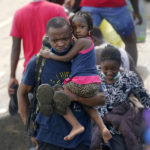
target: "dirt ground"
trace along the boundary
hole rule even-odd
[[[0,4],[0,9],[4,12],[0,14],[0,40],[1,50],[0,57],[1,55],[0,64],[0,142],[1,142],[0,146],[0,150],[28,150],[28,141],[27,136],[25,133],[24,127],[19,115],[14,116],[10,116],[7,111],[8,107],[9,99],[7,92],[7,86],[9,78],[10,62],[11,43],[12,43],[9,33],[10,31],[12,18],[15,11],[17,9],[31,1],[31,0],[0,0],[1,6]],[[150,93],[150,39],[150,3],[146,3],[145,5],[145,9],[147,17],[147,35],[145,43],[138,44],[138,51],[139,55],[138,62],[138,69],[144,80],[144,83],[146,88]],[[23,67],[22,69],[23,61],[22,55],[21,53],[21,58],[18,65],[17,73],[17,77],[20,81],[22,74]]]
[[[26,150],[30,149],[28,147],[28,139],[24,129],[24,126],[19,115],[14,116],[10,116],[8,115],[4,117],[1,117],[0,120],[0,139],[1,143],[0,146],[0,150]]]

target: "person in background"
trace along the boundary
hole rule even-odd
[[[136,37],[134,29],[134,25],[131,17],[127,8],[125,0],[120,0],[116,2],[116,0],[81,0],[80,7],[81,5],[81,10],[90,12],[92,14],[94,26],[95,25],[99,27],[99,26],[101,23],[102,19],[106,19],[114,28],[121,37],[124,43],[125,43],[125,47],[126,51],[130,54],[133,59],[135,63],[135,66],[137,63],[138,55],[136,43]],[[142,22],[142,18],[139,12],[138,1],[139,0],[130,0],[134,10],[133,15],[134,13],[134,18],[137,19],[137,24],[141,24]],[[70,7],[71,9],[73,6],[71,4],[74,4],[70,2]],[[73,1],[75,0],[71,0],[69,1]]]
[[[92,31],[91,32],[91,36],[95,46],[96,56],[96,64],[99,65],[100,65],[100,58],[99,60],[102,50],[106,47],[108,47],[106,46],[110,44],[109,43],[105,41],[105,40],[99,28],[100,27],[94,26]],[[117,47],[119,50],[121,54],[122,64],[122,69],[127,70],[129,70],[136,71],[135,67],[134,62],[131,56],[122,48]]]
[[[52,17],[60,16],[66,18],[67,18],[67,16],[62,6],[43,0],[33,0],[33,1],[26,5],[16,11],[13,20],[10,35],[12,38],[11,58],[10,65],[10,78],[8,84],[8,93],[11,97],[10,101],[9,106],[9,112],[18,112],[18,104],[16,99],[15,104],[15,106],[12,102],[13,98],[12,97],[17,97],[16,94],[16,88],[13,88],[18,86],[18,80],[16,76],[16,72],[18,64],[21,51],[21,41],[23,44],[23,54],[25,59],[24,64],[24,70],[25,70],[27,63],[33,55],[37,54],[39,51],[42,45],[42,38],[46,31],[46,25],[49,19],[54,18]],[[31,143],[30,149],[32,149],[32,145]]]
[[[98,65],[97,67],[101,66],[100,65],[100,61],[101,53],[105,47],[106,47],[110,44],[108,43],[104,40],[104,39],[99,27],[94,26],[92,31],[91,32],[91,36],[95,46],[96,54],[96,64]],[[129,70],[127,71],[131,70],[137,73],[141,80],[141,77],[137,71],[132,58],[124,49],[117,47],[118,48],[121,55],[122,66],[121,69],[124,70]],[[100,140],[100,136],[97,131],[98,131],[97,127],[94,123],[93,127],[93,131],[92,142],[90,150],[92,150],[96,149],[97,145],[97,143],[100,143],[100,141],[101,141],[101,144],[100,146],[104,145],[101,140]],[[139,105],[137,106],[143,107],[137,99],[134,99],[136,98],[132,96],[131,98],[130,96],[130,100],[135,103]]]
[[[106,102],[105,105],[99,108],[99,112],[102,117],[103,117],[112,111],[115,111],[115,108],[121,104],[125,103],[129,105],[130,99],[130,95],[133,94],[141,103],[144,107],[149,109],[150,105],[150,96],[144,87],[142,80],[139,78],[137,74],[131,71],[124,70],[120,71],[120,66],[122,62],[121,59],[121,55],[119,51],[116,47],[108,45],[108,46],[104,48],[99,59],[100,59],[100,68],[99,72],[103,87],[106,98]],[[123,133],[118,132],[114,126],[109,124],[109,128],[111,133],[112,133],[112,139],[108,142],[110,142],[108,145],[111,150],[125,150],[127,145],[124,143],[124,139],[122,135]],[[116,93],[117,90],[117,95]]]
[[[38,53],[42,45],[42,39],[46,31],[45,27],[49,19],[54,18],[52,17],[60,16],[66,18],[67,18],[67,16],[62,6],[43,0],[35,0],[24,6],[16,11],[14,17],[12,24],[10,35],[12,38],[11,60],[10,69],[10,79],[8,85],[8,91],[9,95],[14,93],[14,89],[10,87],[13,83],[18,84],[18,80],[16,77],[16,71],[18,63],[21,50],[21,40],[23,43],[23,52],[25,60],[24,63],[24,71],[28,61],[29,61],[32,56]]]
[[[135,27],[136,39],[138,43],[144,43],[146,38],[146,23],[147,25],[146,21],[146,17],[144,4],[144,0],[138,0],[139,11],[141,16],[142,16],[142,20],[143,20],[141,24],[137,24],[137,20],[135,19],[134,18],[134,10],[133,8],[130,0],[126,0],[127,6],[133,20]]]
[[[99,60],[101,53],[101,52],[109,43],[104,40],[106,39],[104,39],[102,34],[99,28],[95,26],[94,26],[92,31],[91,32],[91,36],[95,46],[96,54],[96,64],[99,65],[100,65],[100,58]],[[124,70],[129,70],[133,71],[138,75],[141,80],[143,80],[136,67],[133,59],[128,52],[123,49],[124,48],[117,47],[119,50],[121,54],[122,63],[121,68]]]

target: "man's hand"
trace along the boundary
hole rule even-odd
[[[8,92],[9,96],[12,94],[14,94],[14,89],[12,88],[11,87],[13,83],[18,84],[18,80],[15,78],[10,78],[8,85]]]
[[[133,19],[138,21],[135,23],[138,25],[142,24],[143,20],[140,14],[140,13],[133,12]]]
[[[139,25],[142,24],[143,19],[142,18],[140,14],[139,7],[139,5],[138,0],[130,0],[131,3],[133,8],[133,16],[134,20],[137,20],[137,23],[135,24]]]

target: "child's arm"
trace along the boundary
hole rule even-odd
[[[77,40],[74,45],[71,49],[66,55],[60,56],[57,55],[53,53],[48,50],[44,50],[39,53],[45,58],[50,59],[52,59],[58,61],[68,62],[69,61],[78,54],[78,52],[82,50],[87,49],[91,46],[92,43],[91,40],[85,38],[81,38]]]

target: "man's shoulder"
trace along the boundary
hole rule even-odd
[[[27,85],[33,86],[34,84],[35,72],[36,56],[33,56],[29,61],[25,69],[25,71],[22,78],[22,82]]]
[[[37,57],[37,55],[33,55],[29,61],[30,62],[32,63],[36,61]]]
[[[27,64],[27,68],[30,68],[35,67],[37,56],[35,55],[33,56],[32,56],[30,60],[29,60]]]
[[[49,7],[53,9],[59,8],[57,9],[62,9],[64,8],[60,5],[59,4],[46,1],[43,1],[42,4],[43,8],[44,6]]]
[[[45,64],[46,59],[39,55],[35,55],[33,56],[32,56],[30,60],[28,62],[27,66],[36,67],[37,67],[39,62],[41,62],[41,64],[39,64],[44,66]],[[43,61],[44,59],[44,63],[43,65]]]

